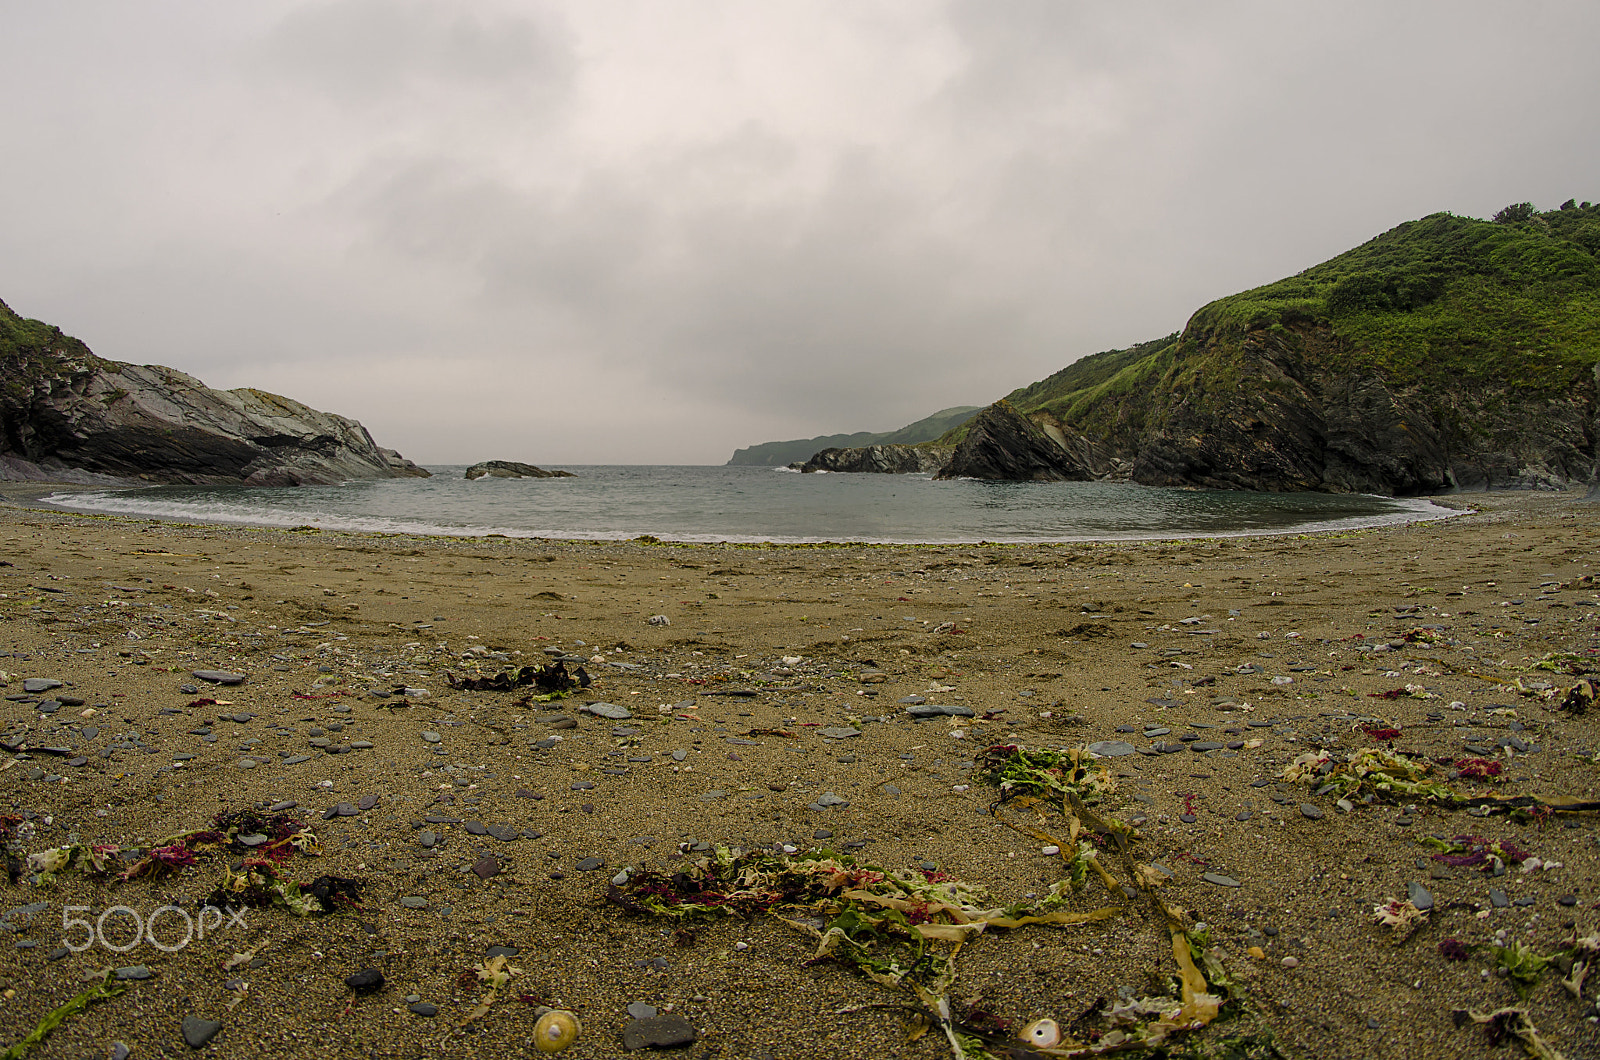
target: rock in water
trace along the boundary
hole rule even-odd
[[[468,480],[474,480],[485,477],[504,478],[545,478],[576,477],[572,473],[558,470],[545,470],[533,465],[510,461],[491,460],[473,465],[466,470],[464,477]]]
[[[1004,399],[981,411],[967,426],[967,434],[937,477],[943,479],[965,478],[1028,481],[1090,481],[1097,477],[1086,462],[1059,443]]]
[[[392,451],[380,450],[360,422],[316,410],[291,399],[253,389],[213,390],[191,376],[167,367],[134,365],[99,358],[81,342],[44,323],[23,319],[0,301],[0,375],[9,385],[0,395],[0,420],[9,426],[0,439],[0,479],[33,479],[108,484],[147,482],[281,486],[336,483],[348,480],[429,475]]]
[[[799,470],[808,473],[820,471],[839,472],[903,474],[923,472],[938,473],[954,451],[949,447],[923,447],[893,444],[889,445],[873,445],[855,448],[831,448],[820,450],[799,466]]]

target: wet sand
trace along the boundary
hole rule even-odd
[[[135,846],[204,826],[213,814],[293,800],[322,839],[323,855],[286,864],[299,881],[327,873],[365,882],[361,909],[319,918],[262,908],[168,953],[146,940],[119,954],[100,944],[60,957],[63,907],[194,908],[220,881],[222,861],[207,861],[161,881],[103,882],[69,871],[48,887],[11,886],[0,917],[0,1045],[19,1039],[98,968],[145,965],[151,976],[69,1020],[30,1056],[102,1056],[120,1040],[138,1057],[188,1055],[179,1027],[188,1014],[224,1025],[204,1051],[217,1056],[495,1056],[528,1054],[536,1003],[573,1009],[585,1026],[569,1057],[620,1057],[629,1002],[674,1007],[700,1034],[684,1055],[753,1058],[949,1056],[938,1033],[907,1040],[896,994],[835,963],[805,964],[816,944],[773,918],[700,922],[691,939],[606,901],[606,883],[627,864],[675,868],[694,845],[830,847],[897,871],[932,865],[1009,903],[1047,890],[1064,865],[987,812],[996,795],[968,766],[991,743],[1057,748],[1119,738],[1145,750],[1191,733],[1214,750],[1106,758],[1118,786],[1108,810],[1138,824],[1137,859],[1174,870],[1163,896],[1207,923],[1245,1000],[1196,1039],[1270,1030],[1284,1055],[1316,1057],[1483,1057],[1507,1055],[1450,1012],[1522,1003],[1486,960],[1446,961],[1438,942],[1520,938],[1544,954],[1599,928],[1600,846],[1592,812],[1535,823],[1378,801],[1341,813],[1333,798],[1276,779],[1302,751],[1373,746],[1363,728],[1399,728],[1393,748],[1443,760],[1483,746],[1506,765],[1497,794],[1594,795],[1600,722],[1554,709],[1575,676],[1525,669],[1552,651],[1593,659],[1600,646],[1600,588],[1571,583],[1595,570],[1595,505],[1574,495],[1474,494],[1445,502],[1477,510],[1446,521],[1375,530],[1282,537],[1092,545],[791,547],[461,539],[209,527],[28,509],[38,492],[12,487],[0,508],[0,663],[15,697],[28,677],[67,682],[31,702],[3,701],[6,741],[33,749],[0,761],[0,812],[18,813],[27,852],[73,841]],[[1124,910],[1102,923],[985,933],[960,951],[951,1003],[1023,1024],[1045,1015],[1069,1025],[1105,998],[1162,991],[1176,970],[1161,917],[1093,880],[1075,903]],[[528,693],[450,691],[445,675],[541,663],[557,647],[581,660],[594,685],[558,703],[521,703]],[[1465,833],[1512,841],[1561,867],[1496,877],[1430,860],[1418,837]],[[1600,1029],[1550,971],[1524,1002],[1535,1025],[1568,1058],[1600,1055]],[[461,1025],[482,995],[470,973],[493,945],[517,947],[518,974],[485,1016]],[[1435,899],[1429,921],[1400,945],[1371,911],[1416,881]],[[916,694],[981,715],[914,721],[899,700]],[[388,980],[377,995],[353,995],[343,977],[371,965]],[[205,668],[246,674],[243,685],[213,686],[192,676]],[[620,722],[577,711],[590,701],[626,707]],[[370,809],[324,821],[325,810],[367,797]],[[108,941],[127,945],[126,915],[112,915]],[[432,1018],[408,1012],[408,994],[439,1007]],[[156,933],[170,944],[183,927],[170,913]],[[85,701],[39,714],[49,694]],[[1490,888],[1531,904],[1492,908]],[[1413,684],[1426,698],[1372,698]],[[470,870],[487,855],[499,871],[484,880]],[[1104,1030],[1092,1013],[1074,1032]]]

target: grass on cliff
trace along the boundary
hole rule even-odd
[[[1572,204],[1540,214],[1524,203],[1501,212],[1500,221],[1484,221],[1441,213],[1403,224],[1352,250],[1290,278],[1213,302],[1196,313],[1188,326],[1197,335],[1310,325],[1329,325],[1347,349],[1346,363],[1329,367],[1378,370],[1403,386],[1457,378],[1549,392],[1565,389],[1600,363],[1600,206]]]
[[[1298,328],[1328,327],[1341,342],[1335,370],[1372,371],[1405,388],[1467,383],[1555,394],[1585,379],[1600,362],[1600,205],[1570,203],[1542,214],[1526,203],[1508,207],[1491,222],[1439,213],[1403,224],[1350,251],[1289,278],[1216,301],[1197,311],[1182,334],[1086,357],[1043,380],[1013,392],[1008,399],[1024,413],[1046,413],[1080,431],[1114,443],[1130,443],[1167,401],[1191,393],[1225,393],[1239,384],[1238,340],[1251,332],[1274,331],[1294,343]]]

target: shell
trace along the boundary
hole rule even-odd
[[[1060,1028],[1055,1020],[1048,1018],[1041,1018],[1027,1025],[1021,1033],[1021,1040],[1032,1046],[1043,1048],[1051,1048],[1057,1046],[1062,1040]]]
[[[572,1045],[581,1032],[581,1023],[572,1012],[563,1010],[552,1010],[539,1017],[534,1029],[534,1043],[539,1052],[552,1053],[563,1051]]]

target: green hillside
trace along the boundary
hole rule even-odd
[[[892,432],[861,432],[823,436],[808,439],[768,442],[737,450],[725,466],[784,466],[790,463],[802,462],[821,450],[831,448],[850,448],[887,444],[915,444],[934,440],[955,426],[968,420],[979,410],[979,406],[960,406],[945,409]]]

